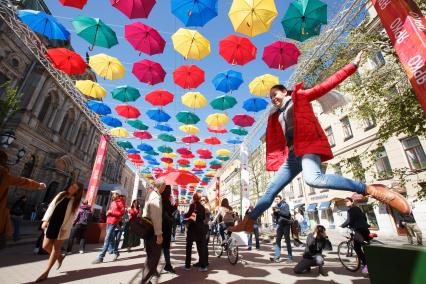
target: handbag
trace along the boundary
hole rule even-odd
[[[134,222],[130,222],[130,230],[135,234],[141,238],[145,240],[152,238],[154,235],[154,230],[152,222],[149,218],[143,217],[138,217]]]

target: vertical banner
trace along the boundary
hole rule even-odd
[[[249,196],[250,198],[249,186],[250,178],[249,180],[248,159],[248,149],[246,143],[242,143],[240,147],[241,177],[241,208],[242,210],[241,215],[242,217],[250,205],[250,201]]]
[[[218,209],[220,205],[220,177],[216,177],[216,208]]]
[[[413,0],[371,0],[391,41],[400,60],[406,72],[417,97],[425,113],[426,113],[426,20],[417,5]]]
[[[88,187],[88,189],[86,195],[86,199],[87,199],[90,206],[92,206],[95,204],[97,192],[98,190],[101,176],[107,151],[107,148],[108,136],[102,134],[98,148],[96,157]]]
[[[132,193],[132,197],[130,201],[131,202],[132,202],[137,199],[138,199],[138,195],[140,180],[140,176],[139,171],[136,171],[135,177],[133,190]]]

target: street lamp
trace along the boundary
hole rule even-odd
[[[0,145],[4,148],[8,148],[8,146],[10,146],[16,138],[15,133],[12,131],[5,131],[7,132],[3,132],[0,136]]]
[[[19,163],[26,154],[26,152],[25,148],[22,148],[17,152],[16,157],[16,161],[14,162],[9,162],[8,160],[7,164],[10,165],[15,165]]]

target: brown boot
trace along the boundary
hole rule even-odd
[[[254,224],[254,220],[253,220],[247,215],[245,215],[242,221],[235,226],[228,228],[228,231],[233,232],[239,232],[244,231],[248,233],[252,233],[254,229],[253,228]]]
[[[384,185],[380,184],[372,184],[367,186],[366,190],[366,194],[370,195],[376,199],[388,205],[403,214],[408,214],[412,211],[408,202],[403,196],[396,192],[392,191]]]

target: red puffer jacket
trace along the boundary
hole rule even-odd
[[[297,157],[307,154],[317,154],[321,155],[321,160],[326,161],[333,158],[332,152],[326,136],[313,111],[311,102],[326,94],[355,72],[357,68],[354,64],[349,64],[326,80],[322,83],[310,89],[302,90],[303,83],[299,83],[292,92],[292,96],[294,115],[294,151]],[[269,116],[266,133],[266,169],[269,171],[277,171],[286,160],[288,156],[289,151],[286,145],[285,137],[279,121],[279,112],[275,112]]]
[[[125,213],[125,203],[123,198],[119,197],[118,198],[111,202],[109,209],[110,213],[107,217],[106,223],[109,224],[117,224],[121,221],[122,217]]]

